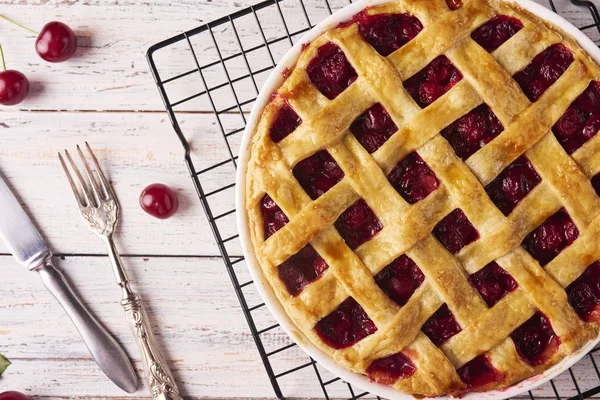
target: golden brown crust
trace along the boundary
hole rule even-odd
[[[325,32],[302,52],[294,69],[264,110],[251,139],[247,176],[246,207],[254,251],[264,276],[292,320],[310,341],[341,365],[363,375],[372,360],[402,351],[411,357],[417,373],[392,385],[400,391],[424,397],[459,393],[465,388],[455,370],[484,352],[505,379],[484,389],[502,388],[545,370],[598,335],[598,325],[582,322],[570,306],[564,288],[574,281],[590,263],[600,258],[600,200],[588,180],[600,170],[600,135],[595,136],[570,156],[565,153],[550,129],[592,80],[600,80],[600,69],[572,39],[556,28],[515,5],[498,0],[466,0],[461,10],[449,11],[443,0],[401,0],[368,9],[367,13],[406,12],[417,16],[425,27],[415,39],[385,58],[360,38],[356,23]],[[488,104],[506,129],[496,138],[463,163],[439,134],[444,127],[482,103]],[[375,322],[378,331],[344,350],[334,350],[324,343],[312,328],[351,295]],[[511,77],[547,47],[560,41],[573,52],[575,60],[568,69],[533,105]],[[525,236],[561,207],[566,208],[580,232],[579,238],[543,269],[520,245]],[[483,188],[520,155],[526,154],[543,181],[506,217],[494,206]],[[334,100],[328,100],[309,81],[305,69],[321,45],[331,41],[341,47],[359,78]],[[546,314],[562,344],[548,362],[534,368],[520,360],[509,334],[538,310]],[[401,83],[442,53],[464,74],[461,81],[427,108],[420,110]],[[416,150],[438,177],[442,185],[424,200],[410,206],[390,185],[386,176],[398,161]],[[422,269],[426,279],[404,306],[399,307],[380,290],[371,277],[404,252]],[[313,202],[290,172],[297,162],[325,148],[345,173],[344,179]],[[277,275],[277,266],[310,243],[329,265],[323,276],[293,298]],[[332,225],[341,213],[358,199],[363,198],[385,227],[375,237],[352,251]],[[382,104],[400,129],[374,153],[369,155],[348,130],[351,122],[376,102]],[[480,233],[480,239],[453,256],[430,234],[433,226],[458,206]],[[495,259],[520,285],[490,309],[465,278]],[[493,53],[486,52],[469,37],[472,31],[497,14],[513,15],[522,21],[525,26]],[[463,330],[438,348],[420,331],[422,324],[446,302]],[[286,98],[304,122],[278,145],[271,141],[268,130]],[[265,241],[259,201],[267,192],[291,221]]]

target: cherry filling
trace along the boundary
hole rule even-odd
[[[555,258],[560,252],[571,244],[579,236],[579,231],[566,211],[562,209],[550,217],[540,226],[526,236],[522,243],[523,247],[543,266]]]
[[[303,249],[278,266],[278,273],[280,278],[284,283],[290,294],[294,296],[298,295],[306,285],[318,279],[328,267],[327,263],[318,254],[311,245],[306,245]]]
[[[480,45],[487,51],[491,53],[499,47],[524,27],[521,21],[515,18],[505,15],[500,15],[493,18],[472,32],[471,38]]]
[[[263,220],[264,232],[265,240],[268,238],[284,226],[289,220],[285,214],[268,194],[264,195],[261,201],[260,208]]]
[[[374,152],[387,141],[398,128],[382,105],[378,103],[373,106],[366,111],[355,120],[350,127],[350,130],[362,146],[370,153]]]
[[[464,160],[468,158],[491,141],[503,131],[503,126],[495,115],[486,104],[482,104],[458,119],[441,131],[441,135],[446,139],[454,150],[457,156]]]
[[[529,161],[525,156],[521,156],[500,173],[485,189],[491,199],[504,215],[509,215],[519,202],[536,186],[542,181]]]
[[[446,304],[443,304],[425,323],[422,328],[423,333],[431,340],[433,344],[439,347],[441,345],[453,336],[460,332],[461,328]]]
[[[401,255],[377,274],[375,277],[375,281],[380,288],[388,297],[401,306],[405,304],[415,291],[423,282],[425,277],[419,268],[412,259],[405,255]]]
[[[363,38],[377,51],[383,56],[387,56],[407,43],[415,37],[423,28],[421,23],[418,18],[408,14],[384,14],[368,15],[361,13],[358,17],[358,23],[359,31]]]
[[[342,349],[351,346],[362,339],[377,331],[377,328],[372,320],[368,316],[360,304],[359,304],[351,297],[340,304],[338,308],[328,315],[319,321],[315,327],[315,331],[324,342],[334,349]]]
[[[448,251],[453,254],[457,253],[465,246],[477,240],[479,237],[478,231],[475,229],[461,209],[455,209],[438,223],[433,230],[433,234]]]
[[[286,137],[300,125],[302,121],[301,119],[289,104],[286,101],[280,109],[270,129],[270,136],[274,143],[278,143]]]
[[[542,313],[538,311],[533,316],[514,331],[510,335],[515,345],[517,352],[526,362],[532,366],[536,366],[545,363],[557,350],[560,343],[560,340],[553,330],[549,321]]]
[[[415,373],[416,369],[413,363],[403,353],[399,352],[376,360],[372,362],[366,371],[370,380],[377,383],[389,385],[400,379],[404,379],[410,377]]]
[[[435,174],[415,151],[406,157],[397,164],[388,176],[388,180],[396,190],[408,203],[413,204],[425,198],[439,186],[439,182]]]
[[[485,386],[492,383],[501,381],[503,379],[503,375],[492,365],[488,357],[484,355],[480,355],[469,362],[457,370],[458,375],[468,388],[476,388]]]
[[[333,43],[329,42],[320,47],[317,51],[317,56],[308,64],[307,71],[310,80],[317,88],[321,93],[331,100],[338,96],[342,92],[353,82],[357,79],[357,74],[341,49]]]
[[[587,322],[600,322],[600,261],[596,261],[588,266],[582,275],[568,286],[566,290],[570,304],[581,318]]]
[[[533,102],[537,100],[567,69],[574,59],[571,51],[562,44],[554,44],[535,57],[530,64],[521,71],[516,73],[513,77],[521,87],[526,96]]]
[[[591,179],[591,183],[597,194],[600,196],[600,173],[598,174],[597,174]]]
[[[293,169],[293,173],[300,184],[311,198],[315,200],[330,189],[344,177],[344,173],[336,162],[325,149],[299,162]]]
[[[593,81],[587,88],[569,107],[553,127],[553,131],[556,137],[568,154],[572,153],[580,147],[591,138],[597,134],[600,129],[600,82]]]
[[[492,307],[506,295],[516,289],[518,286],[517,282],[503,269],[494,261],[493,261],[474,274],[470,275],[468,279],[470,283],[478,292],[490,308]]]
[[[339,233],[351,249],[354,249],[363,243],[369,240],[384,227],[383,226],[371,209],[363,199],[360,199],[342,213],[336,221],[335,226]]]
[[[463,5],[461,0],[446,0],[446,3],[449,8],[454,11],[455,10],[462,8]]]
[[[462,79],[462,75],[446,56],[442,55],[435,59],[423,69],[404,82],[404,87],[415,101],[421,108],[425,108],[436,100],[449,90],[458,82]]]

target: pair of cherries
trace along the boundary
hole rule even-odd
[[[65,61],[71,58],[74,54],[77,48],[77,37],[71,28],[62,22],[56,21],[52,21],[45,25],[38,35],[35,44],[35,48],[38,55],[43,59],[49,62],[56,63]],[[26,76],[22,73],[16,70],[7,70],[4,59],[4,55],[0,46],[0,54],[3,70],[0,74],[0,104],[5,105],[16,105],[23,101],[27,95],[29,90],[29,82]],[[31,32],[37,33],[5,17],[0,15],[1,18],[14,24]]]

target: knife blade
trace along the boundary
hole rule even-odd
[[[108,378],[127,393],[134,393],[138,387],[138,379],[132,365],[125,352],[117,342],[89,311],[83,303],[73,291],[62,273],[51,262],[52,253],[45,241],[4,180],[0,176],[0,233],[0,237],[16,260],[23,265],[31,270],[39,273],[44,284],[62,306],[76,327],[95,361]]]

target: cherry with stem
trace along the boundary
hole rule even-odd
[[[56,63],[65,61],[71,58],[75,53],[77,49],[77,37],[71,28],[62,22],[56,21],[49,22],[38,32],[19,23],[5,16],[0,14],[0,18],[36,35],[35,48],[38,55],[43,59],[49,62]]]
[[[7,70],[4,54],[1,44],[0,45],[0,56],[2,64],[2,70],[0,73],[0,104],[5,105],[15,105],[20,103],[27,95],[29,91],[29,81],[23,73],[15,70]]]

